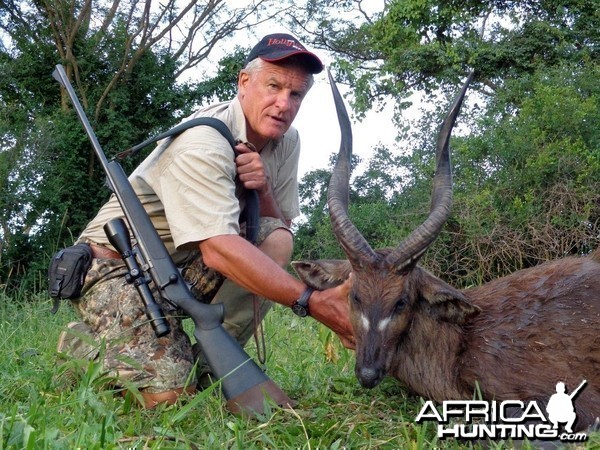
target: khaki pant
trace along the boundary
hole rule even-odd
[[[224,284],[218,292],[212,303],[223,303],[225,308],[226,314],[223,325],[226,330],[233,337],[243,346],[245,345],[253,334],[255,327],[259,325],[262,321],[271,307],[273,302],[261,297],[256,296],[244,289],[229,280],[225,280]],[[253,307],[255,302],[256,309]]]
[[[195,363],[189,338],[182,326],[183,314],[155,296],[171,327],[171,333],[157,339],[145,315],[143,305],[136,289],[125,281],[126,268],[121,260],[111,259],[94,259],[80,298],[72,301],[85,326],[90,339],[82,339],[77,336],[60,340],[59,351],[77,358],[98,359],[102,341],[107,346],[101,361],[104,370],[117,378],[134,383],[138,389],[151,393],[168,391],[196,384],[190,377]],[[198,300],[207,303],[223,303],[225,307],[224,327],[243,347],[252,335],[255,325],[255,315],[259,323],[270,309],[271,302],[261,298],[256,299],[259,306],[255,314],[254,304],[255,296],[205,266],[198,251],[183,265],[182,272],[186,281],[192,284],[191,291]],[[280,220],[262,217],[257,245],[261,244],[277,228],[287,228]],[[76,334],[81,335],[82,327],[76,327]],[[73,332],[71,327],[66,333]]]

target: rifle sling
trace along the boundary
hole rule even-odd
[[[228,141],[234,152],[235,157],[238,154],[235,148],[236,142],[231,132],[224,122],[218,119],[211,117],[199,117],[184,122],[159,135],[150,138],[137,145],[119,153],[114,158],[121,160],[130,156],[134,156],[141,150],[151,144],[155,143],[160,140],[169,138],[171,140],[163,147],[166,148],[174,138],[186,130],[198,126],[209,126],[215,129]],[[259,204],[258,193],[254,190],[246,190],[247,194],[246,205],[241,215],[246,220],[246,239],[254,245],[256,244],[258,236],[259,224]]]

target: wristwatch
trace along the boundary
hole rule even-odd
[[[294,313],[300,317],[305,317],[309,315],[309,305],[308,305],[310,297],[314,291],[312,288],[307,288],[304,292],[301,297],[292,304],[291,308]]]

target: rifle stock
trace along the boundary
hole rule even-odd
[[[111,189],[117,198],[133,235],[137,242],[135,249],[131,248],[128,232],[124,224],[112,221],[104,226],[110,241],[124,259],[130,271],[130,278],[137,280],[136,284],[144,285],[145,274],[136,271],[147,272],[162,298],[178,307],[193,320],[195,326],[194,335],[212,372],[221,382],[221,387],[227,402],[227,408],[234,413],[256,414],[264,412],[264,401],[270,399],[281,406],[291,406],[293,402],[256,364],[222,326],[224,311],[223,304],[207,305],[196,300],[183,279],[119,163],[115,161],[108,161],[92,129],[62,66],[58,64],[52,75],[66,89],[105,173]],[[164,325],[169,326],[161,312],[148,303],[155,300],[145,298],[145,294],[138,288],[151,323],[157,335],[164,332]],[[140,258],[137,268],[133,262],[134,258]]]

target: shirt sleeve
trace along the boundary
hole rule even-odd
[[[228,142],[215,130],[204,125],[185,132],[171,143],[170,156],[165,162],[159,181],[161,197],[165,210],[165,214],[176,249],[187,243],[201,241],[217,235],[232,234],[239,234],[239,201],[235,194],[235,179],[236,171],[233,152]]]
[[[274,180],[274,194],[277,202],[284,217],[288,220],[292,220],[300,215],[299,200],[298,175],[298,166],[301,147],[299,133],[294,129],[290,129],[293,131],[286,136],[283,145],[283,157],[277,165],[276,172],[276,176]]]

